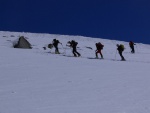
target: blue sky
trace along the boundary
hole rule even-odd
[[[92,37],[111,39],[128,41],[132,40],[136,42],[146,43],[150,44],[150,0],[0,0],[0,31],[14,31],[23,32],[46,33],[55,34],[74,35],[78,35]]]

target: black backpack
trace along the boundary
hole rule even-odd
[[[98,49],[103,49],[104,45],[103,45],[99,42],[100,43],[96,43],[97,50]]]

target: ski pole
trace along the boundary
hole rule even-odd
[[[137,51],[138,53],[137,43],[136,46]]]
[[[61,42],[62,47],[64,51],[64,54],[66,54],[66,51]]]
[[[117,49],[116,48],[115,57],[115,61],[116,59]]]

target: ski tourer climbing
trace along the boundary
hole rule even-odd
[[[95,54],[97,59],[98,57],[98,53],[100,53],[102,59],[103,59],[103,55],[101,51],[103,49],[104,45],[99,42],[94,45],[96,45],[96,49]]]
[[[77,42],[73,40],[71,41],[66,42],[70,45],[68,45],[66,46],[72,47],[73,51],[72,49],[72,52],[75,58],[76,57],[78,56],[78,57],[82,55],[78,52],[77,53],[77,48],[76,50],[77,46],[78,42]]]
[[[53,39],[53,43],[52,41],[54,48],[55,46],[55,54],[60,54],[58,47],[59,42],[61,44],[63,44],[58,41],[60,40]]]
[[[125,59],[123,55],[122,54],[124,50],[125,49],[123,44],[118,45],[120,44],[115,45],[117,46],[117,49],[122,61],[125,61]]]
[[[131,53],[135,53],[134,45],[136,45],[132,40],[131,42],[130,40],[129,45],[131,49]]]

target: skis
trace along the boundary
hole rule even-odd
[[[125,61],[127,60],[122,60],[110,59],[113,61]]]
[[[78,56],[68,55],[61,55],[67,57],[71,57],[78,58],[82,56]]]
[[[105,59],[103,58],[97,58],[91,57],[87,57],[87,59]]]
[[[91,57],[87,57],[87,59],[92,59],[103,60],[116,61],[125,61],[127,60],[122,60],[110,59],[98,58]]]

